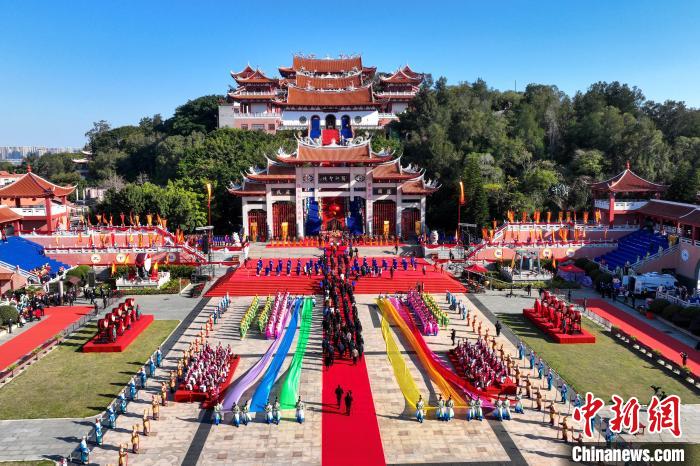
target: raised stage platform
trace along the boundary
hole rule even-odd
[[[250,261],[248,268],[240,267],[234,271],[220,278],[209,291],[206,296],[210,297],[230,295],[235,296],[271,295],[279,291],[288,291],[292,294],[303,294],[307,295],[320,293],[319,285],[322,275],[313,275],[309,277],[302,275],[297,276],[293,267],[291,275],[287,276],[285,272],[278,276],[257,276],[255,261]],[[459,293],[466,292],[466,288],[448,273],[433,269],[433,264],[427,264],[424,259],[417,259],[417,270],[409,269],[405,271],[400,267],[394,274],[393,279],[389,272],[383,272],[381,277],[364,276],[356,280],[355,294],[373,294],[403,292],[414,289],[418,283],[422,283],[426,292],[433,293],[444,293],[448,291]],[[426,274],[422,272],[422,265],[426,264]],[[295,267],[297,259],[291,260]],[[370,264],[372,258],[366,258]],[[284,264],[288,259],[282,258]]]
[[[563,344],[596,343],[595,336],[592,335],[584,329],[581,329],[581,333],[571,334],[565,334],[554,328],[553,324],[537,315],[536,310],[532,309],[523,309],[523,315],[543,332],[553,339],[556,343]]]
[[[233,379],[235,371],[240,361],[240,355],[236,355],[230,360],[229,373],[226,380],[219,386],[219,399],[215,400],[210,399],[207,394],[197,391],[192,391],[184,389],[184,384],[180,384],[173,397],[175,402],[199,402],[203,403],[202,409],[206,409],[214,407],[221,397],[222,398],[225,391],[231,383]]]
[[[99,343],[96,341],[99,335],[96,335],[82,347],[82,352],[121,352],[125,350],[145,329],[149,327],[154,320],[154,315],[143,315],[134,323],[132,323],[131,327],[127,330],[112,343]]]

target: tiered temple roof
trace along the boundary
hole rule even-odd
[[[607,180],[590,184],[591,191],[602,193],[638,193],[642,192],[651,193],[659,193],[663,192],[668,188],[665,185],[654,183],[644,179],[630,170],[629,161],[625,169],[617,175]]]
[[[234,195],[245,197],[256,197],[265,195],[265,185],[273,183],[294,183],[296,179],[296,168],[301,165],[324,166],[374,166],[371,171],[374,182],[393,183],[400,187],[404,194],[428,195],[439,189],[438,183],[424,180],[424,171],[412,166],[403,167],[400,162],[400,157],[392,160],[393,152],[386,150],[375,152],[371,149],[370,140],[359,138],[349,141],[349,145],[319,145],[312,140],[307,138],[298,140],[297,149],[290,155],[280,148],[274,160],[267,158],[267,167],[263,169],[250,168],[243,176],[242,185],[231,185],[229,192]]]
[[[75,186],[64,187],[54,184],[31,172],[31,168],[29,168],[27,173],[16,181],[10,184],[0,188],[0,199],[36,198],[57,197],[69,196],[75,190]]]
[[[237,89],[228,93],[229,101],[247,102],[256,101],[266,101],[276,106],[316,108],[329,107],[336,108],[371,107],[388,109],[391,101],[409,101],[418,90],[418,85],[423,81],[423,75],[415,72],[406,65],[390,76],[380,78],[378,90],[373,89],[371,82],[377,67],[365,67],[360,56],[333,58],[320,58],[295,55],[291,67],[279,67],[282,78],[270,78],[261,71],[248,66],[239,72],[230,72],[238,85]]]

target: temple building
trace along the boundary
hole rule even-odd
[[[369,137],[346,138],[341,145],[325,136],[318,138],[298,137],[296,151],[287,153],[281,149],[273,158],[267,158],[267,166],[262,169],[251,167],[240,185],[231,185],[228,192],[242,198],[242,215],[244,231],[254,241],[299,238],[314,236],[333,231],[346,231],[354,235],[371,235],[406,238],[425,233],[426,197],[440,188],[436,182],[425,179],[423,171],[410,165],[406,167],[389,151],[373,152]]]
[[[666,190],[667,186],[651,182],[634,173],[630,168],[628,161],[625,170],[610,179],[590,184],[590,188],[593,194],[595,208],[600,210],[609,225],[617,224],[632,223],[638,218],[637,211],[647,205],[651,197],[659,198]]]
[[[61,228],[68,229],[70,222],[71,206],[67,198],[75,191],[75,186],[63,187],[52,183],[32,172],[29,166],[27,173],[16,177],[14,181],[0,188],[0,205],[4,206],[1,211],[0,223],[4,228],[11,226],[10,234],[20,233],[16,230],[21,225],[21,231],[26,232],[39,231],[49,233]]]
[[[280,78],[270,77],[260,70],[249,66],[238,72],[230,72],[238,87],[227,93],[227,99],[219,107],[219,126],[264,131],[272,133],[282,130],[302,131],[302,135],[317,139],[327,130],[340,133],[336,140],[351,138],[354,130],[377,130],[383,128],[405,110],[419,89],[424,76],[411,70],[407,65],[390,75],[382,75],[375,79],[376,67],[364,66],[360,56],[322,59],[297,55],[293,57],[292,67],[279,67]]]

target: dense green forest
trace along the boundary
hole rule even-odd
[[[493,218],[504,219],[506,210],[561,210],[590,208],[591,201],[587,183],[618,174],[629,160],[633,170],[652,181],[669,184],[668,199],[695,203],[700,181],[700,111],[673,100],[660,103],[647,100],[640,89],[616,82],[599,82],[572,97],[549,85],[530,84],[523,92],[499,91],[488,87],[484,81],[449,85],[443,77],[433,82],[429,76],[409,110],[383,134],[374,135],[374,149],[390,145],[403,155],[402,164],[415,163],[427,169],[427,177],[439,179],[443,188],[429,199],[428,225],[432,228],[455,228],[457,183],[464,180],[467,202],[461,218],[483,225]],[[227,193],[226,187],[252,165],[264,166],[264,154],[273,154],[279,147],[294,148],[293,134],[270,135],[260,132],[216,128],[217,108],[221,96],[211,95],[194,99],[177,108],[172,118],[164,119],[159,115],[142,119],[137,126],[110,127],[106,121],[97,122],[86,135],[92,155],[87,179],[81,180],[70,159],[75,155],[58,154],[28,159],[35,171],[57,182],[109,187],[104,203],[96,207],[96,213],[157,213],[169,219],[169,224],[189,230],[206,222],[205,183],[213,183],[212,214],[217,231],[229,232],[241,224],[238,200]]]

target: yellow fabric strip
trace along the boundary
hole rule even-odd
[[[422,349],[404,319],[399,316],[398,312],[393,305],[388,299],[377,299],[377,304],[382,313],[383,318],[382,325],[382,332],[385,336],[385,342],[387,339],[384,328],[385,324],[388,332],[388,327],[387,316],[394,321],[417,355],[432,382],[440,391],[445,400],[451,396],[455,404],[455,407],[466,407],[467,403],[460,393],[455,390],[442,376],[433,366],[431,359]],[[397,353],[404,367],[396,366],[390,356],[395,375],[403,393],[409,404],[415,408],[415,402],[417,401],[419,392],[409,372],[406,367],[401,355],[396,347]],[[413,384],[413,388],[408,385],[408,379]],[[388,342],[387,344],[387,352],[389,356]],[[393,339],[389,333],[389,338]]]

